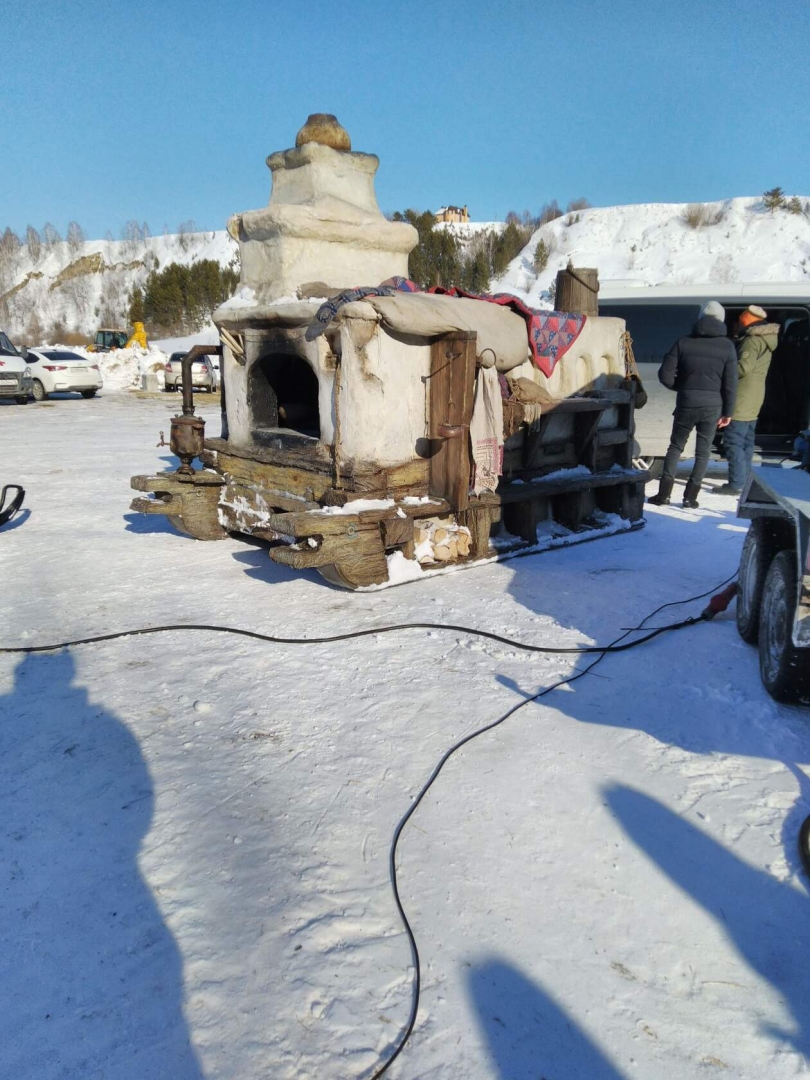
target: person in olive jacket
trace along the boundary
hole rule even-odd
[[[716,301],[709,301],[703,308],[690,336],[680,338],[667,353],[658,374],[659,380],[664,386],[677,392],[672,432],[658,493],[647,501],[656,505],[669,505],[679,459],[692,430],[696,430],[696,451],[693,469],[684,492],[683,507],[698,507],[697,499],[708,465],[712,442],[717,428],[727,427],[734,408],[737,385],[737,355],[734,346],[727,336],[724,308]]]
[[[739,495],[750,471],[753,457],[756,423],[764,401],[766,379],[773,355],[778,343],[779,324],[766,322],[767,312],[757,305],[751,305],[740,316],[737,341],[738,361],[738,389],[733,416],[724,433],[724,440],[729,472],[728,483],[717,489],[717,493]]]

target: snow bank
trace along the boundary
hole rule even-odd
[[[684,219],[689,204],[641,204],[588,209],[568,214],[539,228],[519,256],[511,262],[504,276],[492,284],[493,291],[511,291],[535,306],[550,306],[549,290],[558,272],[571,260],[578,266],[598,267],[601,282],[613,281],[639,285],[750,282],[807,282],[810,289],[810,217],[781,211],[772,214],[764,209],[761,198],[736,198],[706,205],[710,216],[718,218],[717,223],[692,229]],[[534,273],[533,263],[535,250],[541,238],[553,249],[547,267],[539,276]]]

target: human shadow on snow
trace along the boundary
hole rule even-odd
[[[605,789],[607,803],[632,841],[661,869],[678,888],[688,893],[718,924],[745,962],[770,984],[793,1018],[794,1029],[769,1028],[766,1034],[789,1043],[801,1054],[810,1055],[810,898],[788,882],[778,880],[769,873],[746,864],[705,833],[652,798],[628,787],[613,784]]]
[[[661,742],[694,753],[722,753],[784,761],[801,760],[810,740],[810,715],[806,709],[775,705],[761,685],[756,650],[742,641],[735,631],[733,605],[724,616],[663,635],[635,649],[606,656],[595,672],[572,684],[569,692],[548,697],[545,703],[581,722],[644,732]],[[518,560],[508,589],[514,598],[532,613],[552,618],[561,628],[578,630],[578,636],[566,634],[564,644],[607,644],[665,602],[680,601],[723,582],[709,559],[701,561],[709,529],[739,525],[732,513],[703,517],[685,516],[663,522],[665,544],[674,550],[679,544],[696,551],[689,582],[682,582],[674,571],[661,587],[661,551],[645,549],[645,533],[620,535],[588,546],[589,560],[582,559],[583,547]],[[683,605],[668,606],[646,622],[645,630],[699,615],[709,597]],[[737,576],[741,535],[729,532],[729,556],[721,565],[726,577]],[[588,666],[594,656],[571,657],[578,668]],[[519,689],[528,696],[539,688],[528,683]],[[498,680],[517,689],[513,681],[501,676]],[[591,556],[603,552],[602,564]]]
[[[499,1080],[545,1080],[623,1080],[623,1076],[550,994],[514,967],[500,959],[492,958],[474,965],[467,975],[467,985]]]
[[[114,714],[90,702],[85,689],[75,684],[73,657],[64,652],[26,657],[16,669],[13,690],[0,697],[0,762],[13,763],[0,790],[3,826],[0,832],[0,860],[6,869],[4,890],[0,893],[0,950],[3,972],[0,982],[0,1053],[4,1076],[27,1080],[106,1076],[121,1080],[203,1080],[183,1014],[183,976],[181,956],[138,866],[139,849],[153,817],[154,785],[136,739]]]

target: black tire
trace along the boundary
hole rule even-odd
[[[741,555],[739,571],[739,588],[736,604],[736,620],[738,632],[743,640],[750,644],[757,644],[758,637],[762,591],[767,573],[774,556],[788,545],[788,539],[783,530],[774,527],[774,523],[760,518],[752,521],[745,540]]]
[[[810,815],[804,821],[800,829],[798,845],[800,858],[806,874],[810,877]]]
[[[30,399],[26,396],[24,397],[22,396],[15,399],[17,404],[22,405],[27,405]]]
[[[41,402],[47,400],[48,396],[41,381],[36,378],[33,382],[33,390],[32,390],[34,401]]]
[[[93,398],[96,394],[96,389],[91,389],[87,390],[81,390],[81,396],[86,399]]]
[[[649,473],[650,480],[659,480],[663,474],[665,457],[640,457],[635,459],[635,464],[640,468],[646,469]]]
[[[783,550],[775,556],[766,575],[761,600],[759,639],[760,673],[763,684],[770,695],[777,701],[796,704],[810,697],[810,651],[795,648],[792,642],[792,634],[797,596],[796,552],[792,550]]]

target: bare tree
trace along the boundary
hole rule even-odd
[[[30,257],[34,263],[38,262],[42,251],[42,239],[38,231],[32,225],[28,225],[26,232],[26,244]]]
[[[102,326],[119,326],[125,321],[125,300],[119,282],[111,276],[103,283],[100,300],[101,304],[99,313]]]
[[[108,229],[105,233],[105,238],[104,236],[105,241],[113,243],[115,239],[111,230]]]
[[[563,212],[555,199],[545,205],[541,208],[537,223],[541,226],[550,222],[562,216]]]
[[[124,226],[122,230],[122,239],[124,243],[124,252],[127,257],[134,258],[138,253],[143,241],[143,234],[141,225],[136,220],[130,220]]]
[[[180,246],[183,251],[187,251],[193,243],[192,238],[196,231],[196,226],[193,220],[188,220],[178,225],[177,233]]]
[[[61,235],[52,223],[46,222],[43,228],[42,237],[43,244],[47,252],[52,251],[56,245],[62,242]]]
[[[72,255],[77,255],[86,239],[86,235],[82,227],[75,221],[71,221],[68,226],[67,233],[67,242],[69,250]]]
[[[19,253],[22,245],[19,236],[9,227],[7,227],[0,238],[0,254],[4,260],[10,263],[14,261]]]

